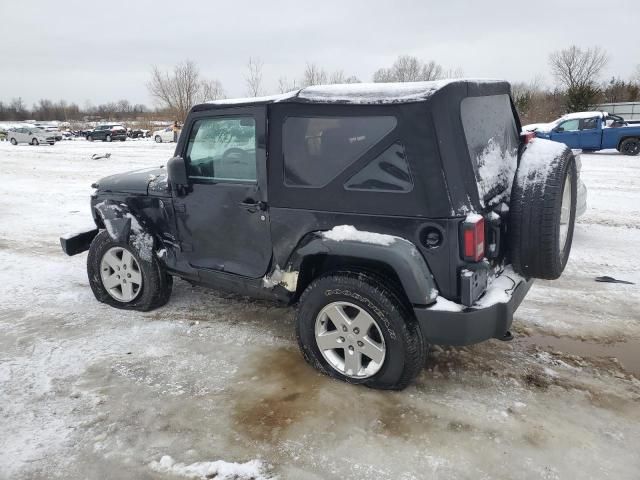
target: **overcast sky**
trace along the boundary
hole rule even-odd
[[[146,89],[151,64],[167,68],[187,58],[196,61],[205,77],[220,79],[228,96],[244,96],[247,92],[245,80],[246,65],[250,55],[262,59],[265,93],[275,93],[278,77],[300,78],[306,62],[313,62],[329,70],[341,69],[368,82],[377,68],[390,65],[399,54],[412,54],[423,60],[434,60],[446,68],[461,68],[466,76],[507,79],[511,81],[528,80],[538,76],[551,85],[547,63],[548,53],[574,44],[585,47],[600,45],[611,57],[604,76],[629,79],[640,59],[640,0],[565,0],[550,2],[445,0],[431,1],[396,0],[288,2],[271,0],[201,1],[130,0],[125,2],[0,0],[0,101],[20,96],[30,105],[41,98],[96,104],[125,98],[133,102],[154,105]]]

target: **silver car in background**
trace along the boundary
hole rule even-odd
[[[48,132],[34,127],[18,127],[9,129],[7,133],[7,138],[13,145],[17,145],[20,143],[25,143],[33,145],[46,144],[54,145],[55,141],[55,137]]]

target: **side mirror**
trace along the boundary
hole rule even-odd
[[[167,173],[169,182],[173,191],[177,192],[179,194],[188,187],[188,179],[185,161],[181,156],[177,156],[170,159],[167,164]]]

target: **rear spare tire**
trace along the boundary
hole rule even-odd
[[[521,157],[511,193],[510,227],[511,243],[511,258],[514,270],[527,278],[554,279],[558,278],[564,269],[568,260],[572,242],[576,212],[577,182],[577,173],[574,155],[571,150],[563,144],[542,139],[536,139],[528,144]]]

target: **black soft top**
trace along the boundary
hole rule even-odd
[[[192,110],[201,111],[229,107],[260,105],[278,103],[333,104],[368,105],[403,104],[421,102],[427,102],[437,97],[446,96],[448,91],[455,96],[493,95],[510,92],[509,82],[498,80],[476,79],[449,79],[432,81],[395,83],[364,83],[342,84],[312,86],[277,95],[217,100],[197,105]]]

